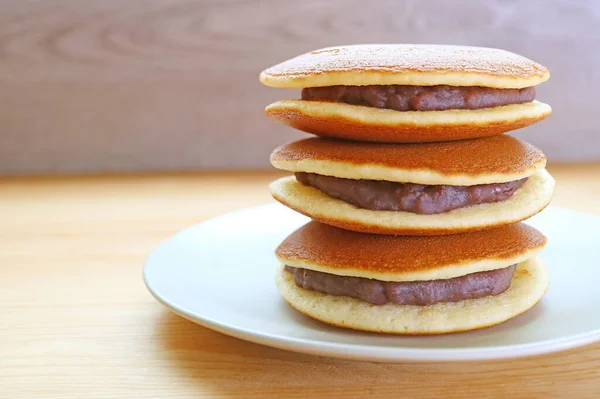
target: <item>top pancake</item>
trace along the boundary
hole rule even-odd
[[[372,44],[332,47],[313,51],[288,60],[267,69],[260,74],[260,81],[267,86],[286,88],[298,88],[343,85],[414,85],[423,86],[440,85],[463,86],[480,86],[498,88],[520,88],[538,85],[549,78],[549,71],[538,63],[516,54],[498,49],[461,46],[401,44]]]
[[[278,168],[294,172],[305,172],[351,179],[365,179],[437,185],[460,185],[464,186],[512,181],[530,176],[546,166],[546,158],[541,150],[530,144],[507,135],[500,135],[491,137],[460,141],[412,144],[383,144],[319,138],[309,138],[284,145],[274,150],[270,158],[272,165]]]
[[[481,271],[498,269],[522,262],[535,256],[546,244],[546,237],[534,228],[522,223],[515,224],[493,229],[469,233],[441,236],[402,236],[378,235],[348,231],[313,221],[305,225],[286,238],[276,250],[276,256],[282,264],[340,275],[370,278],[385,281],[410,281],[447,279]]]

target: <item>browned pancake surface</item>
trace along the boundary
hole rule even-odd
[[[391,144],[369,143],[320,138],[309,138],[284,145],[276,149],[271,155],[273,161],[293,161],[312,160],[342,162],[357,165],[375,165],[410,170],[429,170],[448,175],[459,174],[463,175],[502,174],[513,174],[528,170],[545,161],[545,156],[541,150],[534,146],[510,136],[496,136],[463,141],[410,144]]]
[[[371,120],[354,120],[335,115],[311,115],[301,108],[296,109],[282,108],[270,106],[265,112],[268,117],[279,122],[297,129],[323,137],[337,138],[371,142],[390,143],[418,143],[461,140],[475,138],[492,136],[519,129],[539,122],[550,115],[550,111],[532,116],[517,116],[505,120],[481,123],[468,121],[458,123],[451,120],[446,125],[403,123],[375,123]]]
[[[392,45],[373,44],[335,47],[322,49],[301,55],[271,67],[261,73],[261,81],[268,85],[285,87],[285,84],[277,84],[278,78],[287,82],[304,81],[311,85],[310,78],[352,72],[367,74],[371,72],[389,75],[408,73],[426,73],[447,74],[452,73],[473,74],[485,76],[545,80],[549,73],[545,67],[525,57],[503,50],[488,48],[457,46],[400,44]],[[313,86],[323,86],[328,84],[313,84]],[[461,85],[458,80],[455,85]]]
[[[289,260],[303,261],[341,270],[350,269],[384,273],[401,273],[425,271],[451,265],[473,262],[488,259],[508,259],[544,246],[546,242],[545,236],[534,228],[523,223],[519,223],[494,229],[444,236],[397,236],[368,234],[349,231],[312,221],[297,230],[285,239],[276,250],[276,255],[284,261]]]

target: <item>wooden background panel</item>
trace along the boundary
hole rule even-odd
[[[538,89],[540,99],[553,105],[554,115],[548,120],[518,133],[520,137],[540,145],[553,160],[600,159],[597,133],[600,123],[596,117],[595,93],[589,89],[599,85],[600,55],[595,50],[600,44],[600,3],[591,1],[453,1],[375,1],[351,0],[340,2],[310,0],[295,2],[268,0],[199,0],[105,1],[57,0],[31,1],[1,0],[0,11],[0,173],[24,173],[265,167],[271,148],[303,135],[266,119],[262,111],[265,105],[277,99],[298,97],[299,92],[263,88],[256,78],[261,69],[287,58],[320,47],[347,43],[400,42],[464,44],[499,47],[522,53],[550,67],[553,78]]]

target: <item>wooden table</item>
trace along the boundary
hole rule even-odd
[[[278,175],[264,172],[247,174],[227,173],[110,177],[28,178],[2,179],[0,189],[0,398],[122,398],[145,397],[167,398],[226,397],[356,397],[379,396],[415,398],[439,394],[448,398],[484,397],[554,397],[591,398],[600,395],[600,345],[534,358],[486,363],[436,364],[382,364],[337,360],[287,352],[241,341],[201,327],[170,313],[152,298],[142,283],[141,270],[144,258],[159,242],[184,227],[225,212],[270,201],[265,184]],[[554,204],[600,214],[600,164],[556,166],[549,168],[559,183]]]

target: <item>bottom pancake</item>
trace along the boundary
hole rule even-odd
[[[293,176],[279,179],[269,186],[274,198],[285,205],[320,222],[353,231],[381,234],[412,235],[434,235],[451,234],[485,229],[515,223],[528,218],[539,212],[549,204],[554,192],[555,182],[546,170],[541,170],[530,177],[511,197],[499,202],[483,204],[462,208],[439,214],[418,214],[400,211],[376,211],[359,208],[342,200],[330,197],[316,188],[302,185]]]
[[[480,329],[496,325],[522,314],[538,303],[548,288],[548,276],[545,266],[536,258],[518,264],[509,288],[499,295],[453,302],[441,303],[426,306],[385,304],[386,305],[374,305],[361,300],[347,297],[330,295],[308,290],[297,286],[291,273],[285,270],[283,265],[277,270],[276,283],[283,297],[293,308],[310,317],[325,323],[340,327],[357,330],[386,333],[412,335],[443,334]]]

